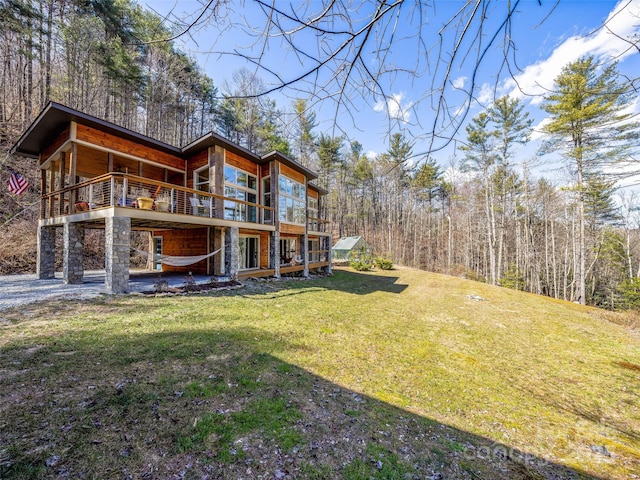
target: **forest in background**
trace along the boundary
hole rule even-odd
[[[562,299],[613,308],[640,308],[640,256],[638,199],[631,190],[617,190],[616,178],[607,174],[624,149],[621,142],[638,146],[632,130],[589,142],[586,135],[579,163],[568,161],[565,185],[537,175],[535,159],[518,157],[531,135],[531,122],[519,101],[503,97],[473,119],[459,137],[461,148],[451,158],[415,157],[412,140],[400,132],[390,133],[388,150],[372,159],[365,154],[366,146],[357,140],[331,136],[319,130],[314,113],[303,98],[280,106],[271,97],[254,97],[261,89],[260,80],[246,70],[231,72],[223,83],[216,86],[193,59],[178,50],[168,41],[154,41],[173,36],[161,17],[128,0],[0,0],[1,53],[0,162],[25,175],[31,184],[28,193],[15,197],[4,186],[0,191],[0,273],[34,272],[35,264],[39,174],[32,160],[10,157],[7,152],[50,99],[179,147],[212,130],[260,154],[277,149],[320,173],[318,183],[329,191],[324,214],[332,223],[334,238],[362,234],[378,254],[404,265],[460,276]],[[587,59],[566,71],[606,88],[615,88],[615,69],[601,71]],[[567,132],[559,128],[548,130],[547,148],[565,149],[574,161],[567,143],[575,142],[575,132]],[[89,236],[86,268],[101,268],[104,260],[99,233]],[[620,93],[612,110],[602,112],[610,122],[631,99]],[[547,98],[545,110],[559,120],[563,98]],[[3,166],[0,179],[5,186],[10,173]]]

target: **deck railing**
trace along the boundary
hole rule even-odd
[[[262,212],[273,208],[242,200],[209,193],[163,182],[156,181],[124,173],[109,173],[41,196],[41,215],[43,219],[107,207],[115,207],[136,208],[161,212],[217,218],[258,224],[263,217]]]
[[[308,231],[319,232],[329,232],[329,227],[330,221],[322,219],[312,217],[308,217],[307,222],[307,227]]]
[[[308,253],[309,259],[309,263],[313,263],[328,262],[329,260],[329,250],[309,250]]]

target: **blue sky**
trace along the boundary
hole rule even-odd
[[[512,95],[524,100],[538,130],[545,119],[539,107],[542,97],[564,65],[590,53],[605,63],[617,59],[621,72],[635,77],[640,69],[640,54],[617,37],[640,36],[640,0],[607,1],[603,0],[521,0],[509,31],[515,47],[510,56],[511,76],[502,62],[502,34],[485,52],[484,47],[502,19],[508,3],[504,0],[489,2],[486,21],[482,36],[484,58],[475,78],[474,98],[463,121],[463,116],[473,73],[471,67],[476,51],[470,39],[462,43],[444,88],[447,114],[436,119],[433,108],[440,90],[434,96],[432,86],[441,87],[446,64],[436,60],[451,54],[455,40],[450,29],[438,36],[444,24],[469,2],[435,0],[435,8],[425,8],[418,17],[415,9],[405,9],[399,18],[393,42],[382,52],[368,48],[362,51],[365,64],[374,71],[380,64],[382,55],[387,64],[418,71],[418,75],[407,75],[397,72],[379,76],[380,87],[385,89],[388,96],[387,102],[375,95],[363,95],[354,86],[348,92],[348,107],[336,111],[336,104],[329,99],[313,103],[319,122],[316,132],[343,132],[362,143],[365,151],[375,154],[386,150],[389,132],[400,131],[415,142],[414,153],[425,153],[432,149],[432,156],[445,167],[455,151],[456,142],[447,144],[447,139],[455,134],[446,121],[462,122],[456,138],[464,140],[464,123],[491,103],[494,95]],[[266,19],[255,2],[247,0],[224,6],[218,10],[216,20],[209,18],[178,41],[178,47],[196,59],[219,87],[239,68],[246,67],[255,70],[255,66],[236,56],[219,54],[236,50],[252,56],[265,45],[261,41]],[[275,39],[264,50],[263,67],[287,80],[294,78],[312,64]],[[164,15],[171,11],[174,17],[189,21],[203,9],[200,1],[161,1],[143,0],[140,4]],[[271,94],[280,108],[287,108],[295,97],[304,97],[308,85],[302,82],[296,85],[300,90],[291,89]],[[297,45],[311,54],[318,53],[318,44],[313,34],[296,36]],[[372,2],[353,2],[355,17],[364,23],[372,8]],[[536,129],[533,143],[519,156],[534,157],[539,136]],[[258,73],[268,86],[276,79],[266,69]],[[308,14],[321,7],[321,2],[311,0],[306,11],[298,14]],[[303,2],[274,2],[279,8],[300,7]],[[418,46],[414,34],[421,27],[425,44]],[[334,72],[329,69],[319,75],[318,80],[324,83]],[[443,138],[432,139],[433,124]],[[337,44],[326,41],[325,49],[335,49]],[[335,82],[325,91],[335,94]],[[469,29],[475,34],[477,23]],[[606,22],[607,28],[598,29]]]

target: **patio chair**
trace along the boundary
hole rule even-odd
[[[207,209],[207,207],[201,204],[200,200],[196,197],[189,197],[192,209],[192,214],[198,216],[202,216],[206,215]]]
[[[214,207],[213,198],[201,198],[200,200],[201,204],[208,213],[208,215],[211,219],[213,216]]]

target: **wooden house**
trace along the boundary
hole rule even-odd
[[[38,231],[38,278],[54,277],[55,229],[63,228],[63,278],[65,283],[81,283],[83,274],[84,233],[86,229],[105,229],[105,285],[108,293],[128,292],[131,231],[150,231],[150,263],[157,269],[240,278],[252,276],[277,276],[297,271],[305,275],[315,269],[330,269],[331,240],[328,222],[319,217],[323,197],[327,192],[312,183],[317,174],[277,151],[259,156],[214,133],[210,133],[181,148],[173,146],[56,103],[49,103],[13,147],[11,153],[38,159],[41,176],[41,213]]]

